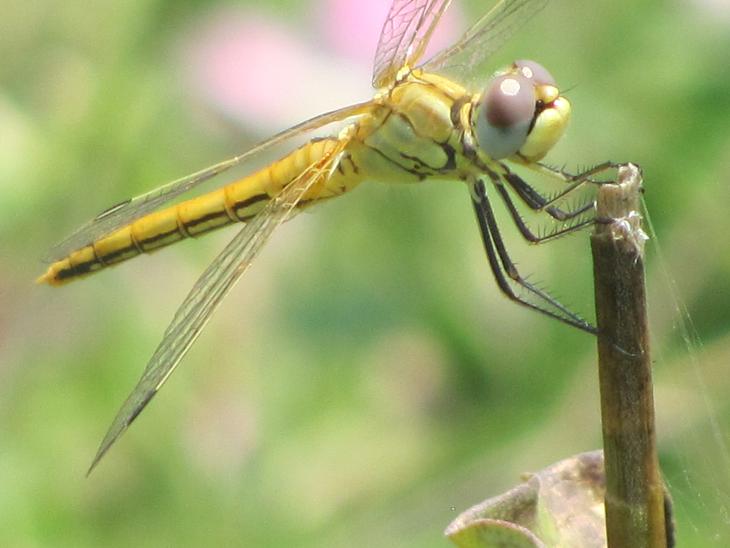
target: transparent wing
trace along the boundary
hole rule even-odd
[[[375,88],[381,88],[393,82],[398,71],[406,64],[413,67],[424,53],[432,34],[440,19],[450,4],[452,0],[394,0],[382,29],[375,56],[373,78],[372,83]]]
[[[141,412],[165,382],[196,339],[223,298],[247,269],[256,255],[277,227],[291,216],[296,206],[309,189],[328,176],[336,166],[336,161],[349,140],[342,139],[331,153],[306,169],[278,195],[249,223],[239,232],[201,276],[177,311],[162,340],[147,365],[138,383],[119,411],[103,440],[89,469],[89,474],[109,449]]]
[[[45,259],[50,262],[65,258],[71,253],[155,210],[173,199],[224,172],[246,161],[254,160],[255,156],[274,146],[313,130],[366,112],[370,103],[366,102],[353,105],[320,115],[283,131],[240,155],[167,184],[154,190],[121,203],[103,212],[81,227],[51,249]]]
[[[534,15],[544,8],[549,0],[500,0],[494,7],[477,21],[454,45],[441,51],[422,65],[423,69],[429,72],[436,72],[441,73],[448,72],[450,68],[456,68],[461,72],[473,69],[485,61],[497,50],[520,28]]]

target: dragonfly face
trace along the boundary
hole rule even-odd
[[[529,162],[538,162],[556,143],[564,132],[570,117],[570,103],[561,96],[553,78],[545,68],[533,61],[518,61],[495,77],[488,85],[473,111],[472,122],[479,147],[492,159],[499,160],[518,155]]]
[[[482,63],[543,6],[548,0],[500,0],[455,43],[424,63],[421,56],[451,0],[394,0],[382,31],[375,57],[373,83],[378,93],[369,101],[326,113],[288,129],[244,153],[115,206],[92,219],[53,249],[50,256],[53,263],[38,282],[59,285],[182,240],[234,223],[245,225],[200,277],[176,313],[135,388],[119,410],[92,463],[93,467],[154,397],[187,352],[226,295],[250,265],[274,230],[302,207],[343,194],[370,177],[391,183],[439,178],[467,183],[490,267],[501,291],[514,301],[584,331],[595,332],[591,325],[520,275],[508,254],[487,195],[488,183],[504,203],[520,233],[531,243],[544,242],[592,223],[592,201],[571,210],[560,209],[560,200],[607,165],[573,176],[537,163],[562,135],[570,115],[570,104],[559,92],[551,75],[537,63],[521,60],[496,76],[480,97],[459,78]],[[569,184],[548,199],[514,173],[503,159]],[[228,182],[221,175],[254,159],[274,146],[291,145],[287,154],[265,168]],[[559,223],[551,233],[535,235],[515,207],[515,200]],[[218,187],[204,195],[171,205],[171,201],[211,180],[220,181]],[[317,133],[337,122],[345,128],[323,137]],[[313,137],[301,147],[291,144],[306,135]]]

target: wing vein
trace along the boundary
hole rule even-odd
[[[248,268],[255,257],[276,228],[290,217],[303,196],[331,173],[332,167],[350,139],[342,138],[333,150],[304,169],[300,175],[291,182],[250,222],[239,232],[201,276],[175,314],[161,341],[148,363],[138,383],[117,414],[102,442],[89,469],[89,474],[114,443],[140,413],[166,381],[199,335],[224,297]]]

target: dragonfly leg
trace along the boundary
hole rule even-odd
[[[507,188],[499,183],[495,185],[509,212],[515,224],[522,235],[528,242],[537,244],[552,240],[566,234],[574,232],[593,224],[596,221],[594,217],[571,223],[566,226],[560,227],[545,234],[539,235],[534,233],[531,228],[527,225],[514,203]],[[569,220],[577,217],[581,214],[590,211],[595,207],[592,201],[566,213],[567,214],[561,220]]]
[[[563,305],[547,293],[530,283],[521,276],[507,252],[491,208],[483,181],[479,180],[472,183],[472,194],[473,204],[489,264],[498,285],[502,292],[510,299],[522,305],[589,333],[595,334],[597,329]],[[547,306],[540,306],[516,293],[512,286],[510,280],[523,288],[542,301]]]
[[[570,211],[565,211],[553,205],[566,196],[587,183],[594,184],[604,184],[611,181],[598,181],[590,178],[595,175],[620,166],[613,162],[605,162],[576,174],[571,174],[564,170],[555,168],[544,164],[523,164],[529,169],[568,184],[566,188],[548,197],[542,195],[529,184],[516,174],[508,171],[503,176],[525,204],[536,211],[544,211],[557,220],[563,221],[568,220],[588,211],[593,207],[592,201]]]
[[[612,180],[605,181],[592,179],[593,176],[607,171],[612,169],[616,169],[622,165],[616,162],[606,161],[587,169],[582,170],[575,174],[570,173],[563,168],[557,168],[541,163],[534,163],[520,164],[533,171],[537,172],[566,183],[572,183],[580,180],[589,183],[598,185],[615,182]]]
[[[527,206],[536,211],[544,211],[556,220],[563,221],[569,220],[578,216],[594,208],[594,203],[592,200],[572,210],[566,211],[556,206],[552,205],[583,185],[587,182],[587,179],[578,179],[572,182],[569,186],[558,193],[550,197],[543,196],[528,183],[516,174],[509,171],[503,178],[510,186]],[[495,184],[501,187],[501,182],[495,179]]]

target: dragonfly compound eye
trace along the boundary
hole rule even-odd
[[[537,85],[543,85],[556,86],[555,80],[548,70],[538,63],[530,60],[518,60],[513,63],[513,71],[517,72],[527,78],[533,81]]]
[[[475,110],[475,124],[476,136],[480,147],[492,158],[497,160],[508,157],[519,151],[527,138],[535,113],[537,100],[534,82],[520,74],[502,74],[493,79],[483,94]]]

